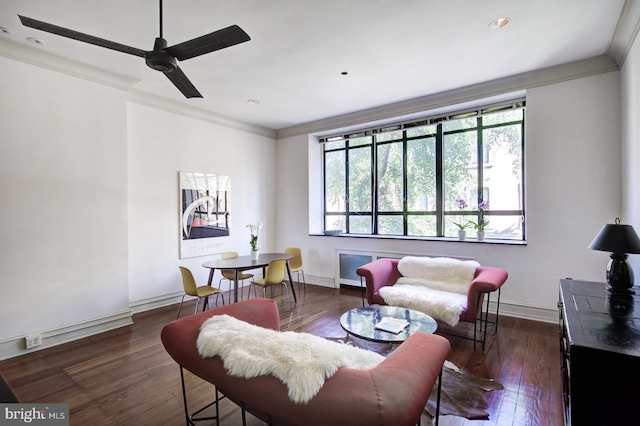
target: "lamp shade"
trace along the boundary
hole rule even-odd
[[[615,253],[623,253],[640,254],[640,239],[632,226],[620,224],[620,220],[616,218],[616,224],[605,224],[601,229],[589,246],[590,249]]]

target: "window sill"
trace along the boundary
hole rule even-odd
[[[522,246],[527,245],[526,241],[517,240],[495,239],[486,238],[482,241],[472,238],[462,240],[452,237],[418,237],[389,235],[376,235],[354,234],[347,234],[343,233],[338,235],[326,235],[323,233],[310,233],[307,235],[312,236],[332,238],[359,238],[370,239],[393,240],[425,241],[440,242],[470,243],[475,244],[489,244]]]

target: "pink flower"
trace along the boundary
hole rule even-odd
[[[460,210],[463,210],[467,208],[467,204],[465,200],[461,199],[457,199],[459,200],[456,200],[457,205]]]
[[[489,202],[487,201],[482,201],[482,202],[478,204],[478,209],[481,210],[485,210],[489,209]]]

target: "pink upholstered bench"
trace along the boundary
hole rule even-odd
[[[383,425],[396,426],[417,424],[428,400],[432,389],[442,370],[443,364],[450,349],[449,341],[440,336],[422,333],[416,333],[403,343],[376,367],[370,370],[361,370],[341,368],[331,377],[327,379],[319,392],[306,404],[297,404],[289,399],[286,386],[274,376],[261,376],[249,379],[234,377],[227,374],[220,357],[204,358],[199,355],[196,343],[201,325],[211,316],[226,314],[255,325],[279,330],[279,315],[276,302],[266,299],[251,299],[246,301],[210,310],[173,321],[163,328],[161,338],[166,350],[179,365],[197,376],[215,385],[217,395],[218,391],[245,410],[271,425],[333,425],[356,426]],[[194,423],[187,407],[187,393],[182,380],[186,420],[188,425]]]

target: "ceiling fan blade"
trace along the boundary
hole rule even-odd
[[[65,28],[30,18],[18,15],[23,25],[32,28],[83,42],[121,52],[141,57],[144,57],[146,51],[118,43],[89,35]]]
[[[175,86],[183,93],[186,98],[203,97],[178,66],[172,71],[166,72],[164,73]]]
[[[169,53],[177,59],[181,61],[235,45],[251,40],[246,32],[236,25],[233,25],[228,27],[197,38],[169,47],[165,51]]]

